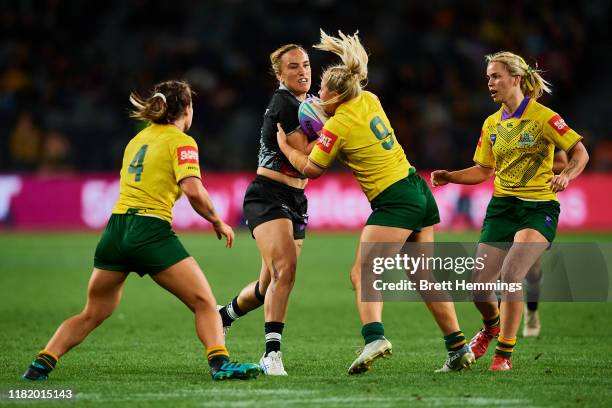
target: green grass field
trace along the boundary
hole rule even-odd
[[[385,305],[385,332],[394,345],[393,357],[376,363],[372,371],[360,376],[347,376],[346,370],[363,343],[348,275],[356,247],[357,234],[310,234],[305,243],[283,339],[284,362],[290,377],[280,378],[260,377],[254,381],[211,382],[202,347],[195,334],[192,313],[176,299],[149,280],[132,274],[126,283],[123,300],[115,313],[78,348],[63,357],[47,383],[31,384],[19,379],[35,353],[43,347],[61,320],[82,310],[97,234],[0,234],[0,405],[12,402],[5,398],[9,389],[74,389],[78,406],[115,407],[131,406],[300,407],[390,407],[397,406],[440,407],[488,406],[505,407],[571,407],[612,406],[612,303],[542,303],[543,332],[539,339],[519,339],[512,373],[487,373],[490,353],[468,371],[450,374],[433,374],[446,358],[442,338],[423,303],[392,303]],[[256,277],[261,266],[255,244],[248,234],[240,233],[234,249],[228,250],[210,235],[181,234],[182,241],[204,269],[219,302],[226,302],[246,283]],[[257,362],[263,350],[263,319],[261,309],[236,322],[228,336],[227,345],[234,359]],[[471,336],[479,327],[479,315],[470,303],[456,305],[465,335]],[[559,240],[612,241],[612,235],[582,235],[560,236]],[[474,234],[439,235],[439,240],[474,240]],[[51,402],[31,401],[40,406]]]

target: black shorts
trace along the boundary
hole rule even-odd
[[[247,225],[252,233],[257,226],[266,222],[276,219],[287,218],[291,220],[293,224],[293,229],[294,239],[304,239],[308,220],[307,209],[307,199],[302,189],[294,188],[260,175],[257,175],[255,179],[248,187],[245,194],[243,208],[243,212]]]

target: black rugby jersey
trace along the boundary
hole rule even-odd
[[[306,178],[296,170],[280,150],[277,141],[277,123],[280,123],[285,132],[288,136],[300,127],[298,116],[298,109],[301,101],[285,87],[281,85],[275,92],[264,114],[263,123],[261,130],[260,147],[258,159],[258,166],[270,169],[287,175],[292,177],[301,178]]]

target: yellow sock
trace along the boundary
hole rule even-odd
[[[228,351],[225,346],[213,346],[206,349],[207,359],[211,360],[215,358],[224,356],[225,357],[229,360],[229,355]]]
[[[517,337],[510,338],[506,338],[500,335],[498,339],[496,347],[495,354],[500,355],[506,357],[511,357],[512,353],[517,341]]]

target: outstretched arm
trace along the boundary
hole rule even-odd
[[[277,141],[280,149],[295,169],[308,178],[318,178],[326,171],[309,160],[308,156],[288,144],[286,135],[280,124],[277,124],[278,131],[277,132]],[[315,143],[311,143],[309,146],[311,151]]]
[[[194,210],[201,216],[211,223],[219,239],[226,237],[226,247],[231,249],[234,238],[234,233],[232,228],[220,219],[215,210],[210,196],[199,178],[195,177],[188,177],[180,181],[179,185],[189,201]]]
[[[456,171],[438,170],[431,173],[431,184],[435,187],[445,185],[449,183],[472,185],[475,184],[479,184],[485,181],[495,174],[495,169],[481,166],[477,164],[474,166],[461,170]]]

